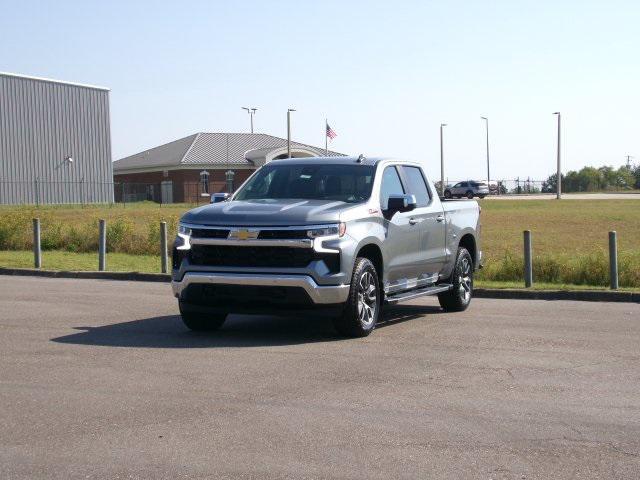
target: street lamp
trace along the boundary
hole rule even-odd
[[[444,196],[444,164],[443,141],[443,127],[447,126],[447,124],[441,122],[440,127],[440,146],[441,168],[441,189],[440,187],[441,193],[440,191],[441,196]]]
[[[242,109],[247,111],[247,112],[250,116],[251,133],[254,133],[253,118],[254,115],[257,110],[257,108],[251,107],[241,107]]]
[[[297,110],[290,108],[287,111],[287,158],[291,158],[291,126],[290,117],[291,112],[295,112]]]
[[[490,165],[489,144],[489,125],[488,118],[483,116],[480,118],[485,121],[486,127],[486,147],[487,169],[487,185],[489,189],[490,187]]]
[[[561,112],[555,112],[552,114],[557,115],[557,190],[556,195],[558,200],[561,199],[562,192],[561,187]]]

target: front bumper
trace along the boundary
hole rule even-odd
[[[194,284],[258,286],[277,287],[291,287],[303,289],[314,304],[325,305],[343,303],[347,301],[350,285],[318,285],[312,277],[307,275],[263,274],[249,274],[210,272],[186,272],[180,281],[172,281],[172,287],[175,297],[180,299],[183,293],[189,286]]]

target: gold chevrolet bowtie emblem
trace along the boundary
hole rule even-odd
[[[242,240],[257,239],[259,233],[257,230],[241,229],[232,230],[229,235],[230,239],[238,240]]]

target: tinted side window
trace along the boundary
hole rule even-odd
[[[388,206],[388,199],[391,194],[403,194],[405,193],[397,171],[395,167],[391,166],[384,169],[381,185],[381,194],[380,192],[381,206],[382,210],[386,210]]]
[[[409,193],[416,197],[417,205],[419,207],[428,205],[430,202],[430,195],[420,168],[408,166],[402,166],[405,173],[408,186]]]
[[[466,188],[467,186],[467,182],[462,182],[460,185],[461,188]]]

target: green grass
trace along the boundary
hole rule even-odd
[[[618,240],[620,285],[624,287],[640,287],[640,203],[636,200],[593,200],[567,201],[541,200],[513,200],[497,201],[486,199],[482,201],[482,248],[484,252],[486,268],[479,273],[479,280],[515,282],[521,281],[523,277],[523,229],[532,230],[534,257],[534,281],[557,284],[588,285],[605,287],[608,283],[608,232],[615,229],[618,233]]]
[[[600,286],[604,288],[608,283],[608,230],[618,231],[620,286],[640,288],[640,201],[631,199],[562,201],[548,200],[484,200],[480,201],[482,208],[482,246],[486,268],[479,273],[478,281],[521,283],[523,276],[522,231],[528,229],[532,231],[534,254],[534,281],[552,284]],[[131,270],[158,271],[159,267],[147,270],[123,255],[121,263],[115,263],[115,253],[154,258],[159,250],[159,221],[167,221],[171,243],[180,216],[194,205],[183,204],[166,206],[146,202],[123,206],[115,205],[19,207],[0,206],[0,250],[28,251],[32,248],[31,220],[35,217],[41,218],[44,259],[51,253],[53,258],[60,254],[51,251],[88,253],[90,260],[85,263],[92,269],[96,259],[98,228],[98,218],[107,219],[107,246],[109,254],[109,269],[122,265],[132,265]],[[15,260],[0,256],[0,266],[8,266],[7,262]],[[28,260],[24,266],[30,266],[32,260]],[[148,265],[149,259],[139,263]]]
[[[60,251],[44,251],[42,257],[42,269],[47,270],[76,271],[98,271],[98,253],[80,253]],[[114,271],[160,273],[160,256],[123,254],[119,253],[109,253],[106,258],[107,270]],[[12,268],[34,268],[34,263],[33,251],[0,251],[0,266]]]

